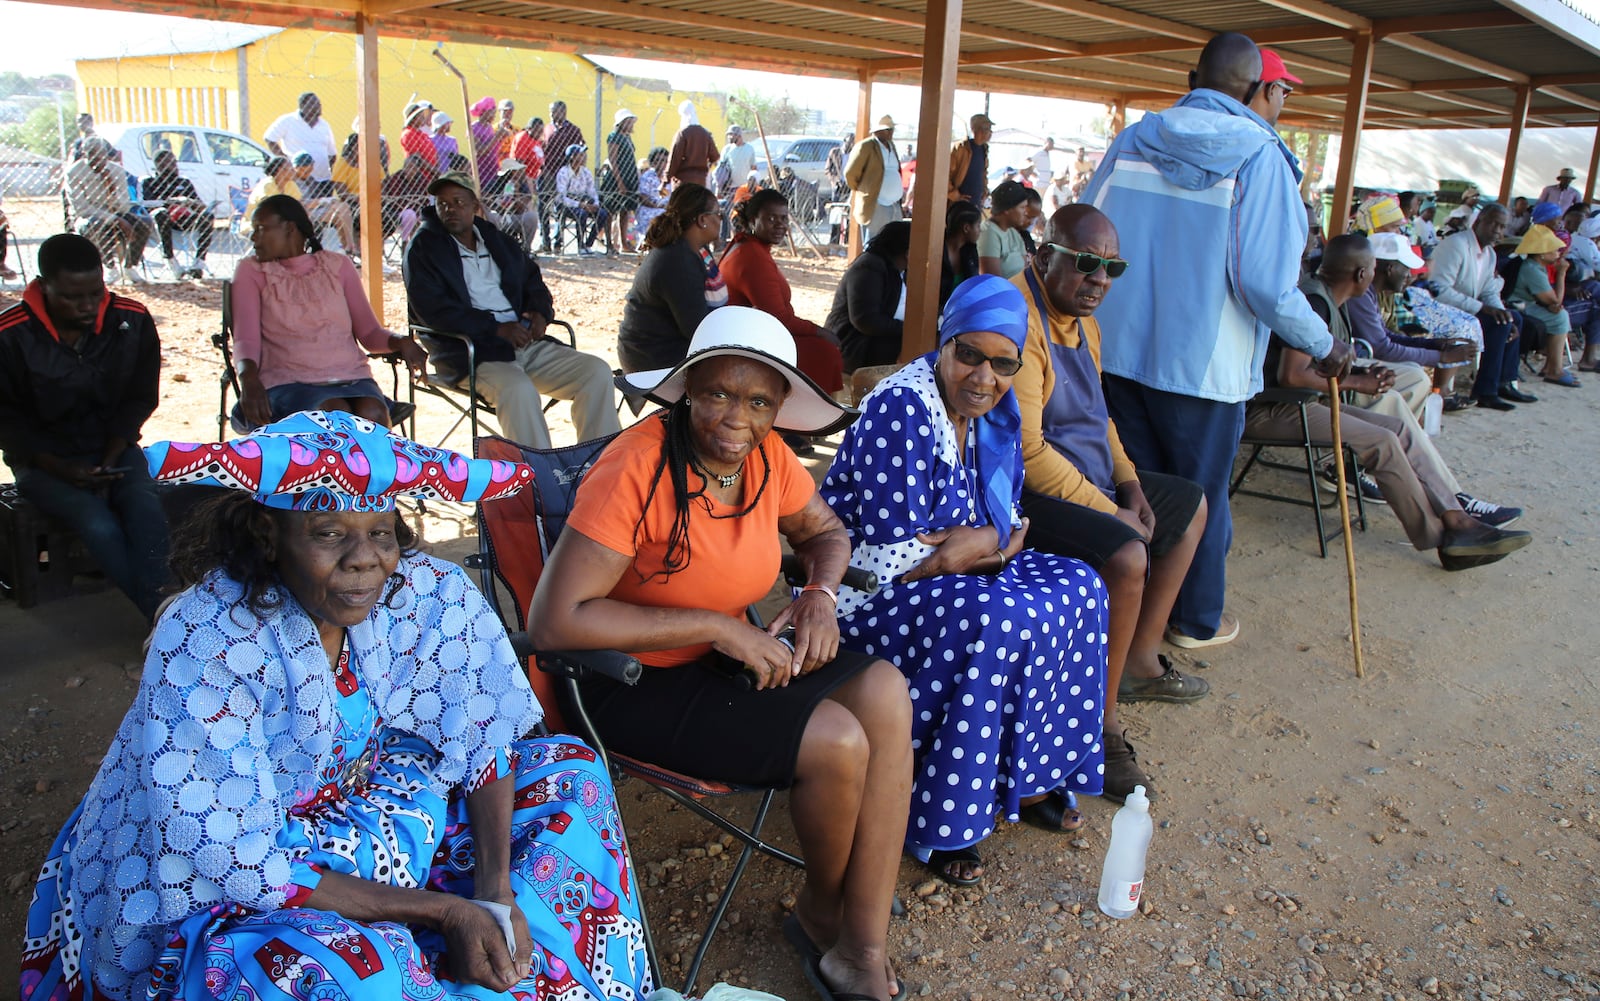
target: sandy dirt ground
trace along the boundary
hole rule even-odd
[[[1342,559],[1318,560],[1309,511],[1249,498],[1238,500],[1229,604],[1244,626],[1235,644],[1175,659],[1212,682],[1213,696],[1192,707],[1130,707],[1129,731],[1160,791],[1142,914],[1122,923],[1100,917],[1093,904],[1113,807],[1085,799],[1086,829],[1071,837],[1006,826],[982,846],[989,870],[979,890],[953,890],[907,860],[899,882],[909,913],[891,927],[892,952],[912,997],[982,999],[1457,998],[1555,1001],[1600,998],[1600,682],[1592,604],[1600,579],[1595,475],[1600,376],[1578,390],[1532,385],[1544,400],[1505,415],[1476,411],[1447,416],[1440,448],[1470,492],[1526,507],[1535,545],[1495,566],[1453,575],[1407,545],[1395,519],[1380,507],[1356,541],[1368,677],[1353,678]],[[88,581],[80,596],[24,611],[0,602],[0,828],[8,848],[0,876],[0,969],[14,969],[37,864],[89,782],[136,687],[142,630],[131,605]],[[724,841],[635,780],[618,788],[669,982],[692,947],[707,901],[733,866]],[[146,435],[204,441],[216,432],[218,358],[210,344],[220,296],[214,283],[133,289],[155,312],[165,344],[164,400]],[[801,1000],[812,996],[778,927],[800,879],[779,863],[755,861],[716,940],[700,988],[720,978]],[[577,325],[582,347],[614,359],[614,330],[632,261],[561,261],[546,265],[560,311]],[[824,318],[841,265],[785,263],[801,314]],[[442,512],[422,526],[433,550],[456,560],[477,547],[469,516]],[[444,432],[438,401],[422,400],[424,437]],[[563,405],[551,415],[556,441],[572,440]],[[388,319],[401,321],[403,291],[390,281]],[[777,841],[793,844],[785,815],[770,822]],[[1260,473],[1258,481],[1298,489],[1287,474]]]

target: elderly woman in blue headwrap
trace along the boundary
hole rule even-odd
[[[943,879],[961,886],[977,883],[982,867],[975,845],[992,831],[997,816],[1065,833],[1081,826],[1074,793],[1099,794],[1102,788],[1101,720],[1105,690],[1107,608],[1103,583],[1084,562],[1025,549],[1026,520],[1017,513],[1023,475],[1019,410],[1010,382],[1020,366],[1028,313],[1020,291],[1005,279],[981,275],[957,287],[942,313],[938,347],[879,383],[862,404],[862,415],[847,434],[821,488],[823,497],[844,522],[853,543],[852,564],[876,572],[884,584],[875,595],[840,594],[841,634],[850,647],[894,662],[909,679],[913,704],[914,784],[906,847]]]
[[[173,561],[185,588],[162,610],[151,638],[140,688],[82,804],[66,824],[42,869],[27,919],[21,998],[395,999],[637,999],[651,993],[636,894],[609,777],[591,749],[567,738],[525,739],[542,714],[498,618],[459,567],[422,555],[393,501],[400,493],[466,502],[509,495],[532,480],[526,465],[478,460],[415,444],[349,413],[303,412],[244,438],[217,444],[156,443],[145,450],[153,477],[236,488],[197,511]]]

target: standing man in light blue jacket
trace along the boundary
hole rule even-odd
[[[1243,427],[1245,402],[1262,389],[1262,366],[1271,332],[1317,361],[1317,371],[1330,377],[1347,374],[1352,351],[1333,337],[1296,287],[1309,223],[1298,189],[1299,163],[1268,122],[1249,105],[1263,89],[1290,92],[1280,59],[1265,74],[1260,51],[1247,36],[1226,32],[1208,42],[1190,79],[1191,92],[1166,111],[1148,114],[1114,139],[1083,197],[1114,220],[1129,267],[1118,293],[1099,308],[1107,402],[1129,456],[1137,467],[1190,479],[1204,487],[1208,508],[1206,530],[1172,613],[1167,641],[1194,649],[1229,642],[1238,635],[1239,623],[1224,613],[1226,555],[1233,536],[1227,486]]]

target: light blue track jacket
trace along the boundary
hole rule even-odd
[[[1297,289],[1308,218],[1298,191],[1300,172],[1294,156],[1264,120],[1234,99],[1213,90],[1199,88],[1165,111],[1148,114],[1115,138],[1083,197],[1108,215],[1117,228],[1122,256],[1131,264],[1096,312],[1103,331],[1102,370],[1160,390],[1228,403],[1245,401],[1262,389],[1262,367],[1271,332],[1315,358],[1324,357],[1333,345],[1329,331]]]

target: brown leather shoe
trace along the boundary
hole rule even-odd
[[[1145,786],[1147,798],[1153,801],[1158,797],[1149,778],[1138,765],[1136,752],[1124,735],[1107,732],[1103,734],[1104,757],[1103,792],[1101,797],[1121,805],[1137,784]]]

